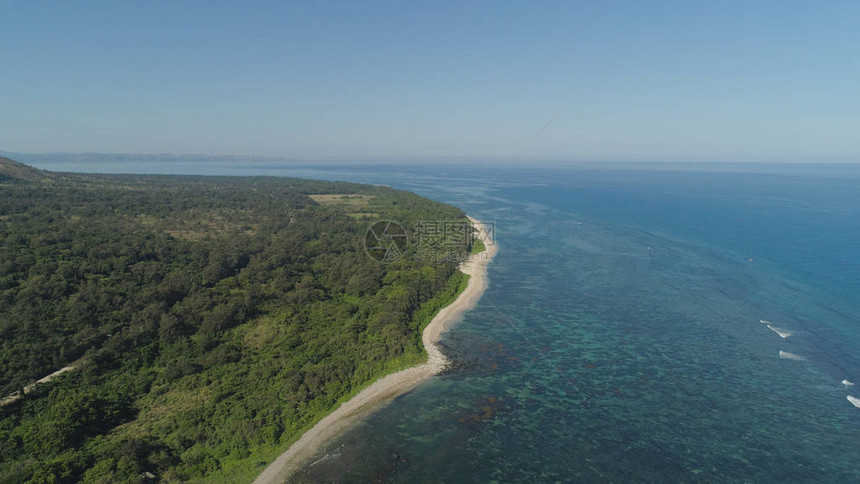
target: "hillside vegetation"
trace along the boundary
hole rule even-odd
[[[31,389],[25,397],[0,408],[0,482],[140,482],[145,472],[161,482],[193,480],[247,481],[300,434],[342,400],[382,374],[423,360],[419,330],[440,305],[456,296],[463,278],[450,257],[419,261],[410,253],[391,264],[380,264],[366,255],[362,242],[371,220],[395,220],[408,229],[421,220],[463,220],[461,210],[386,187],[280,178],[252,178],[51,174],[4,163],[5,175],[0,178],[0,398],[19,391],[32,382],[70,364],[76,368]],[[463,255],[472,248],[454,244],[443,248]]]
[[[47,181],[51,178],[49,173],[14,161],[14,160],[0,156],[0,181],[14,179],[34,182],[39,181]]]

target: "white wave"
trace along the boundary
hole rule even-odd
[[[342,444],[332,452],[325,455],[319,459],[310,464],[311,468],[312,467],[320,463],[332,459],[340,458],[341,454],[340,449],[344,447],[344,444]]]
[[[765,320],[762,319],[761,318],[760,323],[768,325],[772,324],[772,322]]]
[[[806,359],[805,357],[792,353],[780,350],[779,353],[779,357],[783,359],[798,361],[805,361]]]
[[[854,386],[854,383],[846,379],[843,379],[841,383],[845,386],[847,387],[851,387]]]
[[[781,337],[785,339],[793,335],[794,334],[792,331],[780,328],[773,326],[770,324],[768,324],[767,327],[776,333]]]
[[[860,399],[850,395],[846,397],[855,407],[860,408]]]

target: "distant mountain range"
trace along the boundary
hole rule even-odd
[[[222,155],[192,154],[166,154],[162,153],[150,154],[110,153],[67,153],[63,152],[53,153],[23,153],[0,151],[0,156],[22,161],[26,163],[53,162],[92,162],[137,163],[151,161],[168,162],[172,161],[193,162],[197,161],[202,162],[220,161],[237,162],[292,162],[307,161],[295,158],[281,157]]]

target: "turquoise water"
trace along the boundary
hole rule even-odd
[[[860,394],[841,385],[842,378],[860,383],[860,175],[860,167],[760,166],[731,167],[705,166],[640,168],[510,169],[455,167],[294,167],[250,165],[241,167],[177,168],[173,172],[207,172],[211,174],[274,174],[385,183],[460,206],[483,221],[495,222],[500,252],[490,269],[490,286],[480,303],[442,340],[447,352],[464,367],[432,380],[392,403],[332,444],[296,477],[303,482],[555,482],[680,482],[684,481],[859,482],[860,412],[845,397]],[[788,339],[758,322],[770,320]]]

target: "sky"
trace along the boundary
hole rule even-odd
[[[56,1],[0,1],[0,151],[156,153],[281,156],[300,159],[454,157],[518,160],[621,161],[746,161],[860,162],[860,1],[701,1],[373,2]]]

